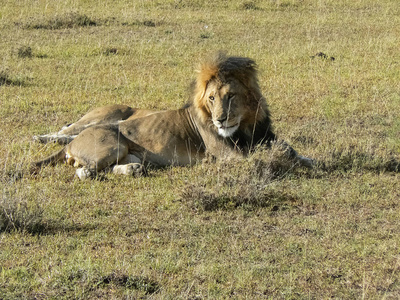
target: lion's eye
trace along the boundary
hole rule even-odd
[[[210,101],[214,101],[215,100],[214,96],[209,96]]]

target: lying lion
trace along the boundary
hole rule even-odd
[[[237,57],[227,57],[224,53],[219,53],[201,64],[189,102],[182,109],[165,111],[153,111],[136,109],[123,105],[115,105],[99,108],[90,112],[75,123],[64,128],[56,134],[37,136],[36,139],[42,142],[57,141],[66,145],[62,150],[43,160],[33,163],[34,167],[38,168],[47,164],[53,164],[63,161],[78,168],[76,174],[81,179],[95,176],[98,171],[110,168],[113,173],[129,175],[141,174],[144,170],[143,166],[148,164],[158,167],[173,165],[187,165],[195,163],[205,157],[206,152],[218,159],[240,158],[246,156],[258,145],[268,145],[277,139],[272,129],[270,115],[267,104],[261,93],[258,82],[255,62],[249,58]],[[311,159],[299,155],[287,144],[285,153],[304,167],[312,167],[313,163]]]

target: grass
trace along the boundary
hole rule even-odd
[[[153,299],[327,299],[396,299],[400,296],[399,213],[400,96],[398,2],[394,0],[372,1],[294,1],[120,1],[88,1],[5,1],[0,8],[0,54],[2,58],[0,71],[0,188],[0,299],[7,299],[126,299],[146,298]],[[247,160],[230,164],[204,163],[192,167],[151,170],[147,178],[126,178],[107,174],[96,180],[81,182],[74,177],[74,170],[66,166],[47,167],[35,176],[21,176],[27,163],[60,149],[54,144],[43,146],[32,141],[32,135],[53,132],[74,121],[92,108],[113,103],[123,103],[142,108],[173,109],[186,103],[188,85],[195,75],[196,62],[220,48],[231,54],[252,57],[260,66],[260,84],[269,104],[277,133],[302,154],[317,159],[321,164],[313,171],[297,169],[285,163],[276,152],[258,152]]]
[[[83,14],[79,14],[74,12],[70,12],[65,14],[56,16],[50,19],[40,20],[33,19],[28,21],[27,23],[23,25],[23,29],[50,29],[48,30],[64,29],[80,27],[92,26],[96,26],[97,22],[92,20],[87,16]]]

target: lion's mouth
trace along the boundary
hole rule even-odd
[[[239,123],[236,123],[236,124],[229,126],[221,126],[223,125],[218,126],[218,134],[224,137],[229,137],[233,135],[239,127]]]
[[[225,130],[231,128],[232,128],[239,125],[239,123],[236,123],[236,124],[229,126],[224,126],[222,125],[218,128],[220,129],[224,129]]]
[[[236,130],[239,126],[239,123],[237,123],[231,126],[222,126],[218,127],[219,132],[220,130],[229,131],[233,130],[236,131]]]

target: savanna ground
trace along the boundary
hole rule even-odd
[[[0,9],[0,141],[1,186],[0,213],[0,299],[121,299],[147,298],[152,299],[259,298],[312,299],[329,298],[398,299],[400,295],[400,195],[398,165],[400,150],[400,4],[397,0],[346,0],[190,1],[44,1],[1,0]],[[52,132],[76,120],[90,109],[107,104],[122,103],[144,108],[169,109],[178,108],[186,102],[188,85],[193,78],[197,61],[221,48],[232,55],[247,56],[256,60],[260,70],[260,84],[270,106],[276,131],[302,154],[324,163],[310,171],[270,163],[275,151],[256,153],[264,162],[253,158],[228,165],[203,163],[194,167],[151,170],[146,178],[127,178],[106,174],[95,180],[81,181],[74,177],[74,170],[68,166],[45,167],[36,177],[26,174],[26,164],[59,149],[59,144],[42,145],[33,142],[32,135]]]

